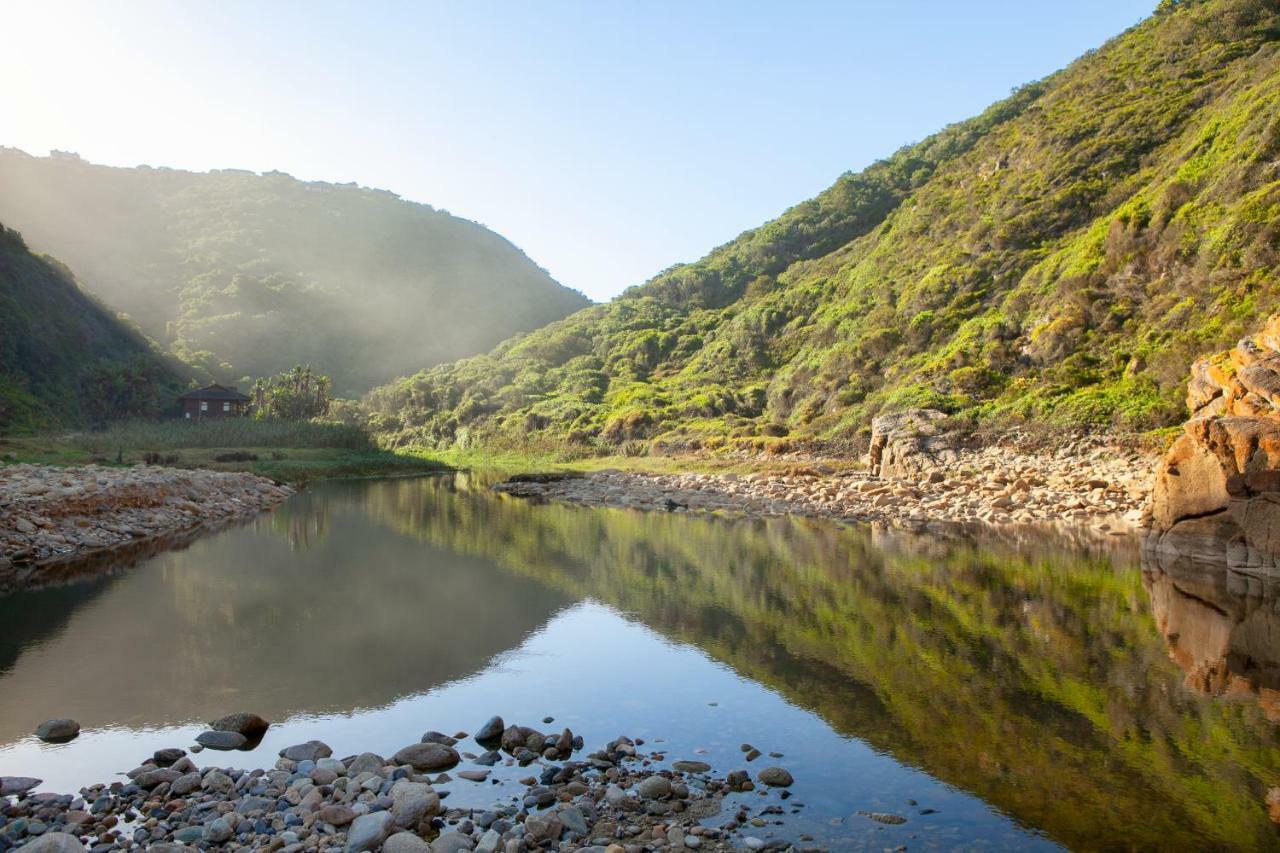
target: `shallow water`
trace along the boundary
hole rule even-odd
[[[550,731],[569,726],[593,748],[620,734],[662,741],[670,759],[706,759],[720,771],[781,763],[797,777],[790,801],[751,793],[735,798],[752,806],[783,805],[782,824],[749,831],[846,848],[1262,848],[1280,844],[1264,803],[1267,787],[1280,783],[1280,619],[1273,591],[1141,569],[1132,542],[1092,551],[1043,534],[983,542],[922,537],[810,520],[737,520],[533,504],[489,492],[476,478],[460,476],[317,485],[267,515],[96,580],[0,599],[0,775],[35,775],[60,792],[111,779],[160,747],[189,744],[207,720],[235,710],[254,710],[275,722],[261,745],[249,753],[201,753],[199,763],[269,766],[282,746],[319,737],[342,756],[366,750],[389,754],[429,730],[473,730],[492,714]],[[498,768],[502,786],[453,781],[450,804],[486,805],[514,793],[520,768]],[[86,728],[71,744],[46,745],[28,735],[42,719],[73,716]],[[859,811],[891,812],[908,818],[900,827],[876,824]],[[783,757],[743,761],[743,742]]]

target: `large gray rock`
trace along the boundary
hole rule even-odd
[[[391,835],[382,846],[382,853],[432,853],[433,847],[413,833],[401,831]]]
[[[146,771],[138,775],[134,780],[136,784],[145,789],[154,788],[164,783],[173,783],[184,775],[178,770],[171,768],[160,768]]]
[[[662,776],[654,775],[644,779],[635,787],[639,796],[645,799],[658,799],[669,796],[672,790],[671,781]]]
[[[51,832],[40,836],[35,840],[23,846],[21,850],[27,853],[82,853],[87,850],[76,836],[60,832]]]
[[[496,742],[501,739],[505,726],[503,719],[499,716],[492,716],[474,735],[474,739],[478,742],[483,744]]]
[[[382,756],[369,752],[364,752],[353,759],[347,766],[347,771],[350,776],[355,776],[363,772],[376,772],[389,763]]]
[[[198,772],[188,772],[172,782],[170,788],[170,792],[175,796],[184,796],[201,787],[202,777]]]
[[[352,824],[348,832],[346,849],[347,853],[359,853],[378,850],[390,834],[395,825],[391,812],[382,811],[359,816]]]
[[[2,776],[0,780],[0,796],[14,796],[26,793],[41,784],[43,780],[31,777]]]
[[[210,728],[215,731],[236,732],[248,739],[258,738],[266,732],[269,727],[270,723],[259,715],[248,712],[237,712],[210,722]]]
[[[460,762],[459,754],[451,747],[435,743],[419,743],[409,745],[396,753],[392,758],[392,763],[399,765],[411,765],[415,770],[424,771],[446,770],[455,766]]]
[[[455,831],[441,834],[431,845],[432,853],[468,853],[472,850],[473,844],[470,837]]]
[[[425,818],[435,815],[442,809],[439,795],[428,784],[399,779],[391,788],[390,795],[392,802],[391,810],[397,826],[407,828],[415,827]]]
[[[288,747],[280,751],[280,756],[293,761],[302,761],[306,760],[315,761],[321,758],[331,757],[333,753],[331,748],[326,744],[316,739],[305,743]]]
[[[211,749],[220,750],[232,750],[241,748],[249,742],[246,736],[238,732],[225,730],[211,730],[203,732],[195,738],[196,742]]]
[[[757,775],[757,780],[766,785],[778,787],[787,787],[793,784],[794,780],[791,773],[783,767],[771,766],[762,769]]]
[[[66,742],[76,737],[81,729],[79,723],[69,718],[58,718],[45,721],[38,726],[35,732],[36,736],[42,740],[49,742]]]

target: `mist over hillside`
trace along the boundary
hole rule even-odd
[[[173,404],[173,395],[178,394],[186,378],[143,337],[80,288],[69,271],[52,259],[38,257],[29,251],[20,234],[0,225],[0,432],[21,432],[53,427],[95,425],[114,418],[157,415]]]
[[[61,259],[112,308],[128,314],[145,333],[208,378],[234,382],[309,363],[332,377],[338,394],[352,395],[425,366],[481,352],[508,336],[542,326],[588,304],[584,296],[562,286],[504,238],[479,225],[381,190],[298,180],[281,173],[257,174],[234,170],[199,173],[152,167],[116,168],[94,165],[68,154],[35,158],[15,149],[0,149],[0,220],[21,231],[33,248]]]
[[[489,354],[430,369],[372,394],[377,425],[399,443],[446,447],[460,441],[547,442],[598,448],[654,439],[693,446],[788,438],[849,439],[863,435],[875,413],[923,405],[984,421],[1036,420],[1066,425],[1148,429],[1181,421],[1186,370],[1194,356],[1232,343],[1280,304],[1280,17],[1274,0],[1188,0],[1162,3],[1153,16],[1050,77],[1024,86],[980,115],[902,149],[691,264],[676,266],[621,297],[500,345]]]

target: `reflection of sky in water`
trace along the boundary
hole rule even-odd
[[[785,817],[787,838],[804,833],[851,848],[1048,845],[1030,826],[1078,847],[1188,843],[1211,836],[1219,847],[1261,846],[1277,840],[1261,802],[1280,771],[1275,729],[1273,608],[1244,599],[1162,575],[1143,583],[1132,561],[1054,549],[1049,543],[971,546],[801,521],[740,522],[531,504],[464,487],[465,477],[320,485],[294,498],[274,513],[93,583],[0,599],[0,774],[41,776],[47,790],[70,791],[129,769],[157,748],[189,744],[207,719],[235,710],[255,710],[276,723],[253,753],[202,753],[199,763],[268,767],[281,747],[317,737],[342,756],[370,749],[388,756],[429,729],[472,731],[490,715],[555,732],[568,725],[594,749],[619,734],[665,741],[670,759],[703,757],[724,772],[746,765],[739,743],[781,753],[797,780],[792,801],[744,794],[747,803],[805,807]],[[42,745],[27,735],[41,719],[67,715],[81,720],[86,732],[69,745]],[[503,786],[456,781],[450,803],[483,806],[512,793]],[[1207,672],[1232,689],[1229,701],[1184,686]],[[906,814],[905,826],[882,826],[856,814],[860,810]],[[529,771],[499,767],[495,775],[509,783]]]
[[[759,767],[773,761],[797,769],[792,801],[805,804],[799,815],[786,815],[786,834],[855,833],[877,843],[903,843],[911,836],[952,840],[978,830],[990,840],[1023,845],[1036,842],[975,798],[959,792],[831,730],[818,716],[792,706],[777,694],[742,678],[696,649],[672,643],[595,602],[586,601],[559,612],[520,647],[498,657],[483,671],[383,707],[351,714],[300,716],[273,726],[261,745],[251,753],[204,752],[197,762],[239,766],[269,765],[282,747],[313,738],[326,741],[340,757],[369,749],[387,756],[431,729],[472,731],[492,713],[548,731],[569,727],[586,738],[588,752],[620,734],[643,738],[655,747],[669,748],[668,759],[697,758],[722,768]],[[41,775],[48,790],[75,790],[89,778],[107,780],[161,747],[187,743],[204,728],[198,725],[149,730],[106,729],[87,731],[71,744],[45,745],[30,737],[0,749],[0,763],[6,774]],[[451,805],[485,806],[503,799],[505,787],[459,781],[452,783]],[[904,827],[884,827],[854,813],[859,810],[911,813],[924,806],[940,809],[937,815],[916,818]],[[739,747],[744,742],[785,755],[782,759],[761,758],[748,766]],[[517,766],[495,770],[508,783],[530,772]],[[753,793],[743,798],[754,807],[766,800]],[[767,801],[792,806],[770,795]],[[469,740],[459,748],[475,749]]]

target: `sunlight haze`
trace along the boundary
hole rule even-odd
[[[855,170],[953,121],[976,113],[1014,87],[1049,73],[1150,13],[1155,0],[1089,0],[1064,6],[1054,3],[606,3],[101,3],[40,1],[0,5],[8,40],[0,59],[0,143],[42,155],[53,149],[76,151],[91,162],[204,170],[233,167],[384,188],[484,224],[516,244],[561,282],[601,301],[677,262],[691,260],[824,188],[844,171]]]

